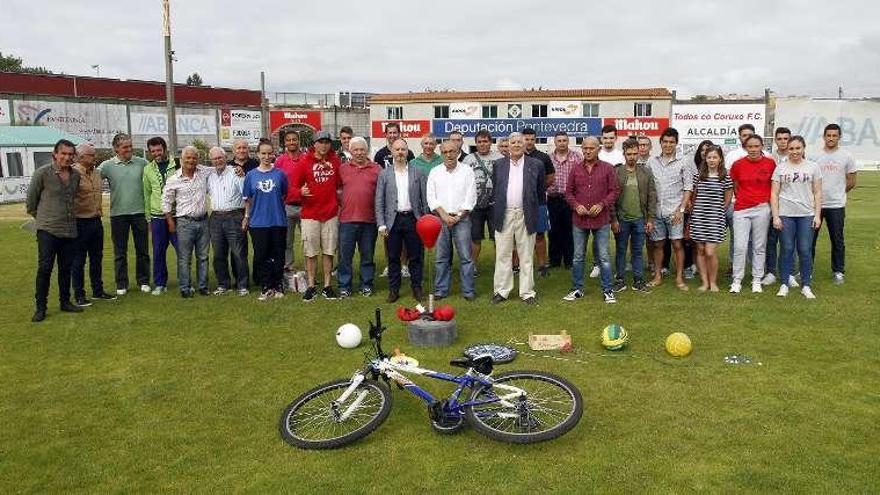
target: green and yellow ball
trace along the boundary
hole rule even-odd
[[[625,329],[620,325],[615,323],[607,326],[603,329],[601,336],[601,344],[608,350],[615,351],[620,350],[625,346],[628,341],[628,335]]]

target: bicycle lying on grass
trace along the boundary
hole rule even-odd
[[[432,426],[439,433],[456,433],[468,423],[479,432],[497,440],[515,443],[533,443],[557,438],[576,426],[583,414],[583,401],[579,390],[567,380],[553,374],[537,371],[511,371],[492,376],[494,362],[491,354],[453,359],[450,365],[467,369],[463,374],[455,375],[424,369],[403,360],[396,360],[384,353],[381,347],[382,334],[386,329],[382,326],[380,310],[376,308],[375,323],[370,323],[369,335],[373,350],[372,356],[368,355],[365,365],[349,379],[336,380],[316,387],[295,399],[284,409],[279,426],[281,435],[286,442],[303,449],[329,449],[349,444],[370,434],[387,419],[392,405],[390,388],[385,384],[391,381],[427,403]],[[454,383],[458,386],[447,399],[439,400],[407,378],[405,372]]]

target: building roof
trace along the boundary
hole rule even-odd
[[[54,146],[57,141],[61,139],[66,139],[76,144],[83,143],[85,139],[65,132],[53,127],[47,126],[0,126],[0,147],[22,147],[45,146]]]
[[[529,90],[458,91],[419,92],[401,93],[375,94],[370,97],[370,103],[425,102],[450,101],[506,101],[546,99],[607,99],[630,98],[659,99],[672,99],[672,94],[667,88],[643,88],[641,89],[569,89],[551,90],[547,89]]]
[[[149,102],[165,102],[165,83],[156,81],[123,80],[73,75],[49,75],[0,72],[0,94],[16,94],[38,96],[130,100]],[[261,105],[261,92],[255,90],[220,88],[205,86],[191,86],[175,84],[174,96],[176,104],[201,104],[257,107]]]

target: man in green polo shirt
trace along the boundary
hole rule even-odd
[[[442,157],[438,154],[435,151],[437,144],[437,139],[435,135],[431,133],[428,133],[421,138],[421,145],[423,153],[411,160],[411,164],[419,168],[424,172],[425,176],[429,173],[431,169],[443,162]]]
[[[147,223],[145,217],[145,207],[143,181],[144,169],[147,163],[143,158],[133,156],[133,149],[131,136],[120,132],[112,139],[112,145],[116,155],[100,164],[99,169],[102,178],[107,179],[110,186],[111,202],[110,217],[114,256],[115,277],[118,295],[126,295],[129,283],[127,253],[129,231],[133,235],[136,257],[136,278],[142,292],[150,292],[149,277],[149,265]]]
[[[150,232],[152,236],[153,274],[154,289],[152,295],[160,295],[166,291],[168,276],[166,255],[169,244],[173,246],[176,253],[178,248],[176,232],[170,232],[162,208],[162,196],[166,181],[180,169],[173,156],[169,156],[165,140],[161,137],[153,137],[146,142],[149,155],[154,159],[145,166],[143,176],[143,192],[146,209],[146,217],[149,222]]]

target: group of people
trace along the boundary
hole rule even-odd
[[[57,261],[61,311],[80,312],[97,300],[123,297],[129,289],[128,234],[134,239],[136,282],[142,292],[163,295],[168,285],[166,254],[170,246],[177,251],[178,290],[183,298],[234,293],[247,296],[252,279],[260,288],[259,301],[285,297],[284,275],[295,270],[295,231],[299,226],[307,283],[303,301],[374,295],[374,250],[381,237],[387,257],[388,302],[398,301],[404,277],[409,278],[413,299],[423,301],[424,246],[415,226],[422,215],[436,215],[442,224],[435,255],[433,297],[440,300],[451,294],[453,253],[458,253],[461,296],[470,301],[477,298],[474,280],[483,242],[488,237],[496,243],[492,304],[508,301],[518,274],[520,300],[536,305],[535,272],[544,277],[557,266],[571,269],[572,289],[563,299],[571,302],[584,297],[587,245],[590,237],[594,261],[590,276],[599,278],[604,302],[616,303],[615,293],[627,289],[626,274],[631,271],[633,291],[648,292],[663,282],[664,252],[675,261],[675,285],[688,291],[683,271],[694,258],[703,291],[719,291],[717,249],[731,229],[732,292],[741,292],[747,258],[751,256],[753,293],[780,280],[779,297],[800,284],[803,295],[811,299],[812,263],[818,231],[824,222],[831,236],[833,282],[844,281],[844,226],[846,195],[856,184],[856,166],[851,156],[839,148],[840,127],[832,123],[824,129],[824,148],[807,157],[804,139],[785,128],[776,129],[773,155],[765,154],[763,140],[748,123],[738,128],[742,146],[727,153],[709,141],[701,143],[692,157],[680,154],[677,130],[668,127],[660,137],[661,154],[653,156],[647,136],[630,137],[617,149],[617,129],[605,125],[601,137],[585,137],[578,152],[564,131],[555,135],[550,155],[536,149],[537,133],[529,128],[496,141],[486,130],[476,133],[473,153],[462,151],[463,135],[455,132],[440,142],[432,133],[421,137],[422,154],[414,156],[396,123],[386,125],[384,146],[370,159],[368,142],[347,127],[340,129],[341,150],[335,152],[329,131],[316,132],[311,146],[303,150],[297,132],[286,132],[279,157],[272,142],[261,139],[253,159],[247,141],[234,142],[231,161],[221,147],[208,150],[210,166],[200,165],[198,149],[185,146],[177,161],[160,136],[146,141],[149,161],[133,155],[132,137],[120,133],[113,138],[114,156],[97,166],[94,145],[61,140],[54,146],[53,161],[34,172],[28,193],[27,210],[35,219],[38,247],[35,322],[45,319],[51,271]],[[105,292],[102,279],[103,228],[102,181],[109,183],[116,293]],[[83,273],[88,259],[92,299],[86,296]],[[209,251],[218,287],[208,288]],[[616,240],[615,271],[611,272],[610,238]],[[358,284],[355,288],[353,260],[359,254]],[[648,246],[648,281],[642,247]],[[799,283],[795,276],[794,255],[799,259]],[[148,243],[152,236],[152,285]],[[249,267],[248,233],[253,253]],[[195,257],[196,281],[190,271]]]

